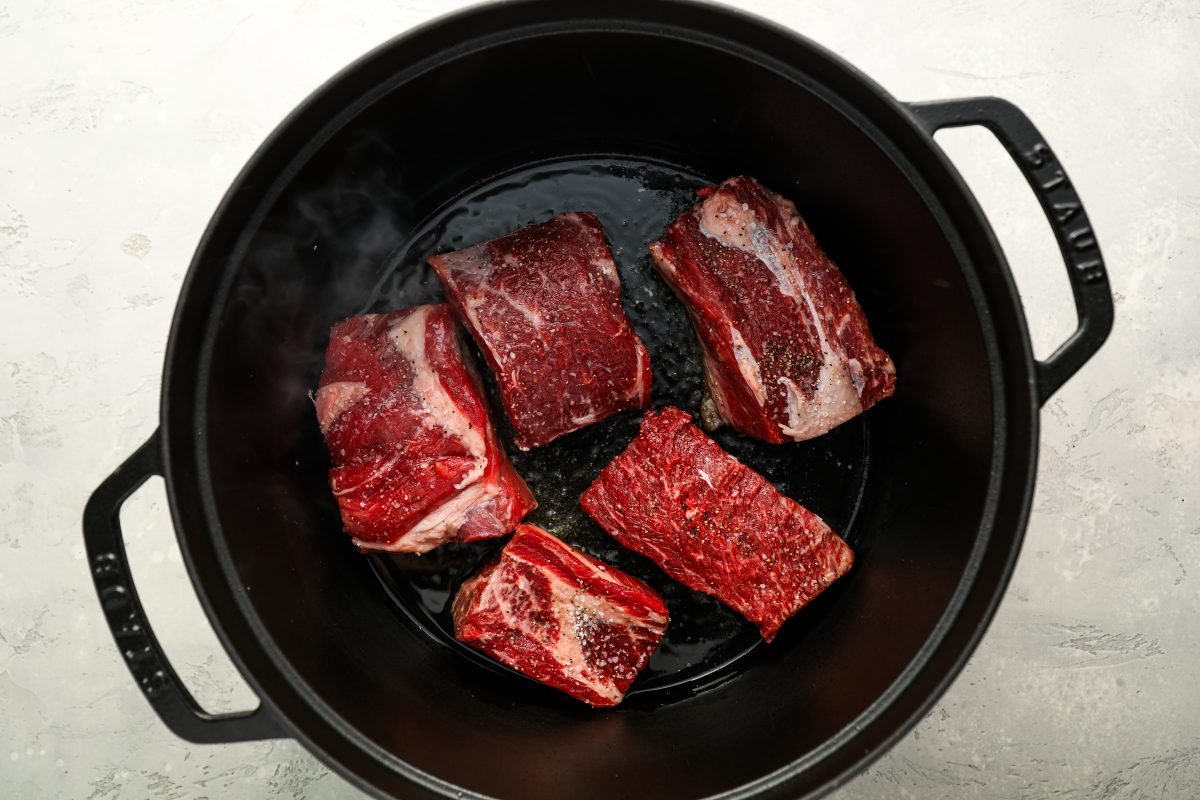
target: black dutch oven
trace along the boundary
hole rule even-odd
[[[187,740],[210,743],[292,736],[365,791],[387,797],[613,798],[784,797],[818,794],[846,781],[909,730],[955,677],[983,634],[1013,569],[1030,508],[1035,475],[1039,407],[1100,347],[1112,326],[1111,296],[1096,238],[1056,155],[1018,108],[991,97],[904,105],[831,54],[788,31],[726,9],[660,0],[564,3],[528,0],[474,8],[396,38],[350,66],[304,102],[260,148],[223,199],[197,249],[179,299],[165,359],[160,429],[96,490],[84,514],[85,539],[101,603],[130,670],[166,726]],[[421,259],[571,209],[593,210],[603,218],[621,269],[630,316],[652,350],[656,402],[696,406],[699,383],[695,344],[682,311],[649,269],[645,248],[703,183],[745,173],[793,199],[855,288],[878,338],[898,363],[898,393],[862,418],[812,442],[773,448],[721,433],[725,444],[844,533],[858,553],[854,570],[789,624],[771,646],[755,646],[726,611],[676,587],[590,529],[575,503],[579,492],[636,429],[636,413],[516,459],[542,504],[537,520],[668,590],[674,640],[618,710],[598,713],[457,650],[447,638],[443,603],[475,550],[453,547],[423,560],[364,558],[341,532],[325,480],[328,463],[307,392],[315,384],[330,323],[346,315],[436,299],[437,287]],[[154,473],[164,476],[181,550],[205,612],[262,705],[248,714],[211,715],[201,711],[164,658],[131,583],[117,516],[122,502]],[[998,243],[966,186],[931,137],[938,128],[982,124],[1000,139],[1037,195],[1061,247],[1078,314],[1079,329],[1046,361],[1035,361],[1018,295]]]

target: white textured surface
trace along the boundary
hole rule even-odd
[[[1112,271],[1119,321],[1110,343],[1043,413],[1042,460],[1035,511],[1015,580],[990,631],[970,665],[930,716],[890,754],[837,795],[840,800],[875,797],[964,798],[1132,798],[1200,796],[1200,314],[1200,5],[1160,0],[971,3],[948,0],[888,4],[831,0],[743,0],[738,4],[787,24],[846,57],[903,100],[996,93],[1017,103],[1034,119],[1067,166],[1089,210]],[[103,626],[83,557],[79,519],[86,496],[154,427],[165,335],[183,271],[217,200],[257,144],[297,102],[345,63],[392,35],[459,3],[369,0],[262,2],[20,0],[0,4],[0,386],[0,795],[13,798],[358,797],[356,792],[291,742],[206,747],[185,745],[166,731],[136,691]],[[174,662],[213,711],[253,705],[209,631],[189,588],[157,482],[135,496],[124,516],[138,585]],[[1071,326],[1069,295],[1045,222],[1007,157],[977,130],[941,137],[984,203],[1016,269],[1040,354],[1048,352]]]

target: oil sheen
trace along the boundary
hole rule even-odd
[[[426,257],[492,239],[566,211],[591,211],[601,219],[620,275],[624,304],[631,323],[649,351],[654,374],[652,406],[676,405],[698,417],[703,388],[702,356],[685,311],[653,269],[647,249],[679,214],[696,202],[695,189],[717,181],[671,164],[611,156],[545,162],[495,177],[469,189],[426,219],[389,257],[360,313],[384,311],[445,300]],[[496,394],[495,381],[479,353],[473,351],[500,434],[510,458],[535,495],[540,506],[526,518],[574,546],[649,583],[666,598],[671,622],[660,648],[632,686],[624,707],[653,704],[688,695],[728,678],[754,662],[754,651],[765,647],[753,626],[717,601],[674,582],[647,559],[619,546],[581,509],[578,498],[608,462],[636,436],[641,412],[625,412],[526,453],[516,448]],[[862,416],[814,441],[769,445],[721,428],[712,435],[728,452],[769,479],[778,489],[815,512],[854,545],[853,520],[866,478],[867,426]],[[445,545],[423,556],[371,554],[367,558],[404,615],[438,642],[491,669],[512,672],[455,641],[449,604],[457,588],[487,556],[504,544],[505,539],[465,545]],[[769,647],[787,647],[806,623],[807,609],[800,611]]]

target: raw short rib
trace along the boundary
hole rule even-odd
[[[618,274],[598,219],[589,212],[564,214],[489,242],[430,258],[449,300],[474,337],[498,379],[503,406],[515,430],[515,443],[525,451],[626,409],[645,407],[649,403],[652,377],[647,350],[631,328],[622,306]]]
[[[477,379],[461,354],[458,330],[448,305],[427,305],[394,312],[353,317],[337,323],[332,329],[324,369],[314,398],[318,420],[334,465],[329,477],[345,529],[361,549],[422,553],[450,540],[468,541],[507,534],[536,504],[528,488],[510,464],[496,436]]]
[[[668,623],[668,611],[661,597],[646,585],[620,571],[574,549],[539,527],[522,523],[498,557],[463,584],[452,604],[456,638],[522,673],[593,706],[614,706],[621,702],[628,687],[657,648]]]
[[[673,223],[663,238],[649,247],[655,266],[688,309],[704,352],[708,396],[701,416],[709,430],[723,420],[742,433],[774,443],[811,439],[852,418],[895,391],[895,369],[888,355],[876,345],[862,310],[843,275],[820,248],[792,202],[768,190],[749,177],[735,177],[698,192],[703,199]]]
[[[854,553],[820,518],[777,491],[767,480],[732,457],[691,422],[691,416],[676,408],[645,412],[640,432],[627,449],[610,463],[582,496],[583,508],[620,543],[654,560],[668,575],[691,588],[712,595],[753,622],[769,643],[783,623],[850,568]]]

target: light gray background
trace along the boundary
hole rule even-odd
[[[1090,213],[1112,272],[1119,320],[1110,344],[1045,408],[1036,508],[1015,579],[983,644],[947,695],[909,737],[837,797],[1137,798],[1200,796],[1200,425],[1200,271],[1200,3],[1151,0],[976,3],[934,0],[918,3],[743,0],[738,4],[799,30],[850,60],[902,100],[993,94],[1015,101],[1034,119],[1067,166]],[[268,2],[0,0],[0,468],[0,795],[13,798],[358,797],[358,793],[291,742],[191,747],[170,735],[136,691],[104,627],[87,573],[78,520],[87,495],[155,426],[164,342],[178,289],[193,248],[220,196],[256,146],[295,104],[336,70],[371,47],[460,3],[368,0]],[[138,586],[172,659],[200,699],[213,711],[249,707],[254,702],[215,641],[191,592],[157,481],[135,496],[124,516]],[[979,196],[1015,268],[1040,355],[1048,353],[1073,326],[1069,293],[1048,229],[1015,169],[986,133],[971,131],[939,136]]]

